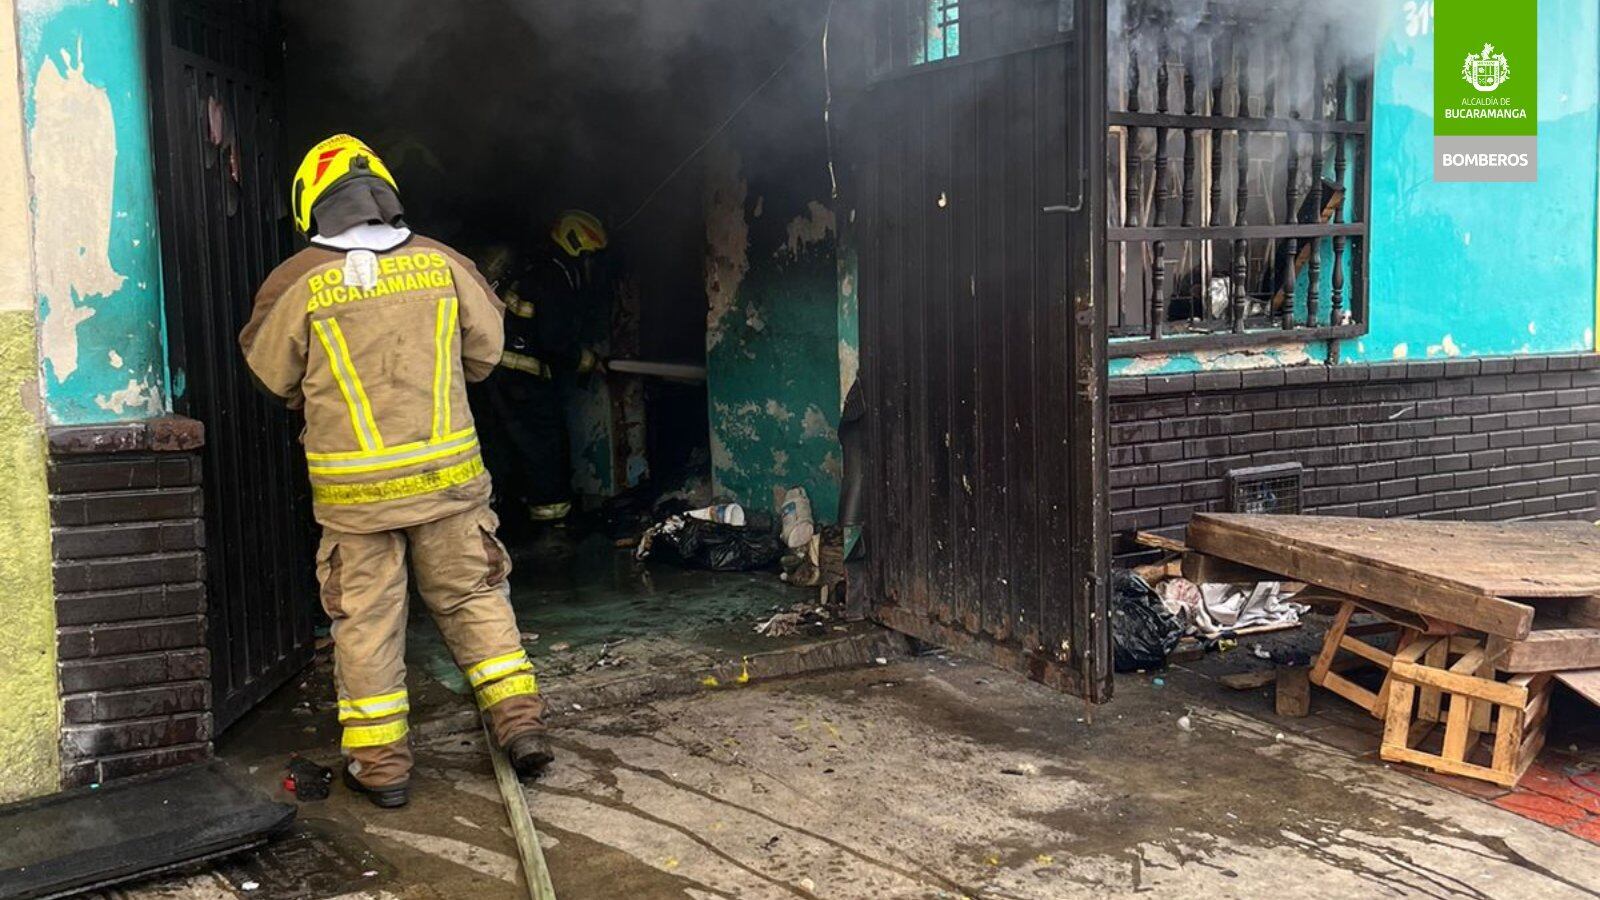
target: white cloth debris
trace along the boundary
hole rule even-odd
[[[1261,626],[1298,624],[1301,615],[1310,610],[1308,606],[1292,602],[1284,596],[1280,582],[1263,582],[1252,585],[1212,583],[1198,585],[1185,579],[1175,578],[1162,582],[1156,589],[1165,607],[1186,626],[1186,632],[1208,639],[1217,637],[1226,632]]]

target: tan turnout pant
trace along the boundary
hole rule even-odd
[[[488,710],[495,739],[503,746],[522,732],[542,729],[544,706],[509,603],[510,558],[495,535],[498,519],[486,505],[427,524],[370,535],[325,530],[317,558],[322,603],[331,620],[343,750],[353,774],[368,787],[392,786],[407,781],[412,761],[407,739],[409,702],[405,684],[405,647],[408,549],[419,592],[473,689],[480,709]]]

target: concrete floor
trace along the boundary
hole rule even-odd
[[[1315,703],[1333,716],[1278,721],[1261,693],[1227,693],[1198,670],[1119,678],[1116,701],[1087,718],[1082,704],[992,668],[935,655],[881,665],[560,716],[558,764],[529,793],[559,897],[580,898],[1056,898],[1093,895],[1250,896],[1314,887],[1319,897],[1409,896],[1498,898],[1600,896],[1600,847],[1376,762],[1336,698],[1318,692]],[[413,804],[403,811],[383,813],[337,789],[331,801],[302,806],[302,833],[283,847],[226,864],[217,871],[126,891],[128,898],[518,898],[514,850],[478,735],[423,729]],[[224,748],[239,774],[270,787],[283,757],[272,741],[248,740]],[[307,732],[317,758],[333,759],[333,743]]]

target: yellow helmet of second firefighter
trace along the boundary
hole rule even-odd
[[[604,227],[596,216],[582,210],[566,210],[558,216],[551,230],[551,239],[570,256],[576,258],[584,253],[597,251],[606,248],[608,240]]]
[[[295,175],[292,187],[291,202],[297,227],[303,234],[310,234],[312,226],[312,208],[329,190],[351,178],[371,175],[382,179],[398,192],[398,185],[386,165],[364,142],[348,134],[337,134],[319,143],[306,154]]]

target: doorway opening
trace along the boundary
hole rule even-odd
[[[512,596],[528,648],[549,680],[615,678],[648,668],[750,654],[783,643],[752,629],[777,614],[824,605],[817,577],[802,563],[797,586],[780,579],[775,559],[746,572],[710,571],[632,557],[640,532],[676,512],[737,503],[746,522],[777,532],[781,492],[802,488],[823,532],[813,555],[842,540],[835,528],[843,460],[837,437],[842,391],[838,254],[823,111],[828,92],[820,50],[827,5],[698,0],[674,4],[496,2],[463,6],[407,0],[337,5],[283,0],[285,131],[290,160],[329,134],[351,132],[373,147],[397,178],[409,226],[470,256],[506,299],[527,305],[530,367],[503,366],[493,377],[535,387],[498,392],[489,384],[472,395],[505,538],[513,557]],[[549,272],[568,271],[551,227],[569,209],[587,212],[603,227],[607,247],[595,258],[590,291],[550,292]],[[450,686],[464,688],[435,629],[419,622],[411,635],[411,662]],[[834,623],[810,614],[779,619],[766,631],[802,638],[833,634]]]

